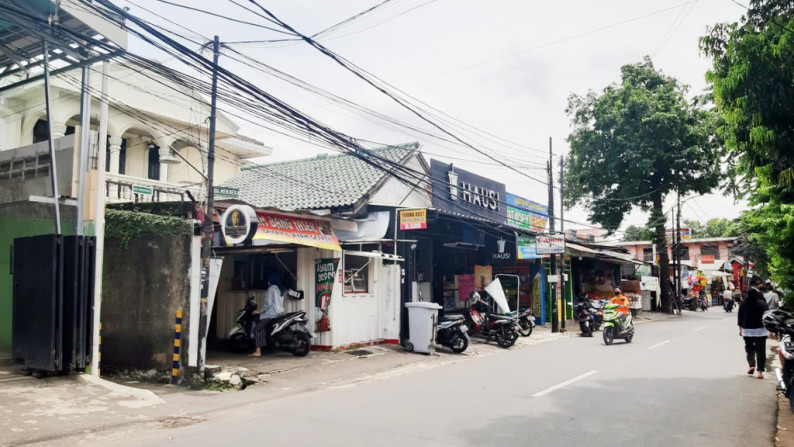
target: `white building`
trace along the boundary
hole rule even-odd
[[[109,201],[152,200],[171,200],[188,189],[197,197],[202,196],[207,157],[209,104],[197,92],[145,70],[111,63],[108,84],[109,102],[107,160],[107,192]],[[0,152],[46,141],[48,137],[44,99],[43,80],[0,92]],[[219,112],[216,127],[216,156],[214,168],[214,181],[216,185],[236,175],[243,166],[251,165],[248,159],[270,155],[271,149],[256,141],[238,134],[238,126]],[[52,78],[51,96],[53,137],[57,139],[74,133],[79,126],[80,104],[80,70],[75,70]],[[91,109],[92,131],[97,128],[100,108],[98,98],[102,83],[101,64],[92,69],[90,85],[93,98]],[[0,180],[22,179],[24,167],[8,157],[0,157]],[[161,194],[135,197],[132,192],[132,184],[149,186]],[[46,151],[46,142],[41,145]]]

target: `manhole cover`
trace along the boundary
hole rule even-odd
[[[364,349],[356,349],[358,350],[353,350],[345,351],[347,354],[357,356],[364,356],[373,354],[372,352]]]

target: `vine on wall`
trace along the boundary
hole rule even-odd
[[[192,224],[187,220],[182,218],[157,215],[139,212],[107,209],[105,216],[105,238],[118,238],[126,249],[130,240],[143,234],[158,237],[192,236]]]

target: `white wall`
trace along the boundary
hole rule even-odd
[[[429,177],[425,176],[423,180],[418,187],[413,188],[391,177],[390,176],[386,182],[369,200],[369,205],[375,205],[401,207],[408,208],[428,208],[432,206],[431,198],[429,190]],[[424,168],[419,161],[417,156],[413,156],[404,164],[408,168],[420,172],[424,172]]]

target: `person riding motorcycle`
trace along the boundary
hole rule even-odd
[[[619,318],[621,323],[621,327],[625,326],[625,323],[630,311],[629,310],[629,300],[622,292],[620,288],[614,288],[614,297],[610,299],[610,304],[617,304],[618,308],[615,310],[620,314]]]

